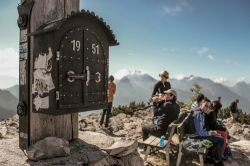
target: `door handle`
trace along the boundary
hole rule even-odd
[[[68,82],[73,82],[77,79],[85,80],[86,76],[85,78],[85,75],[79,74],[75,74],[75,72],[70,70],[70,71],[67,72],[67,78]]]
[[[86,66],[87,77],[86,82],[86,86],[90,85],[89,84],[90,78],[90,71],[89,66]]]

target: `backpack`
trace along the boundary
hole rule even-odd
[[[195,127],[193,113],[194,113],[192,110],[191,112],[188,116],[188,118],[185,125],[185,130],[187,134],[195,134],[196,132]]]

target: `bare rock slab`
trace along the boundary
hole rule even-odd
[[[137,150],[138,146],[138,142],[135,140],[126,139],[124,138],[119,138],[121,139],[117,139],[115,143],[111,146],[107,148],[102,149],[105,151],[106,151],[109,155],[114,156],[120,157],[125,156]]]
[[[45,159],[53,158],[58,157],[62,157],[70,155],[70,150],[69,143],[67,140],[55,137],[48,137],[44,139],[39,141],[38,142],[27,149],[27,155],[28,159],[36,161],[38,160]]]
[[[7,128],[5,126],[1,127],[0,125],[0,138],[4,138],[7,134]]]
[[[114,144],[115,140],[113,137],[105,135],[105,134],[89,131],[85,131],[83,132],[79,132],[79,138],[86,142],[86,143],[90,144],[95,145],[100,148],[105,148],[109,147]]]

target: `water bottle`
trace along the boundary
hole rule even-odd
[[[164,143],[165,138],[166,137],[162,136],[160,138],[160,146],[163,147],[165,146],[165,141]]]

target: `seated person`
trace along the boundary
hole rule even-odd
[[[205,97],[204,95],[200,93],[197,97],[195,102],[193,103],[192,103],[191,107],[191,111],[194,111],[194,115],[198,113],[200,113],[198,112],[200,111],[196,112],[195,113],[196,109],[197,111],[200,106],[202,101]]]
[[[214,157],[214,160],[215,166],[222,166],[224,165],[222,161],[222,150],[224,141],[223,137],[219,136],[218,135],[216,132],[210,131],[205,130],[205,114],[209,113],[211,104],[209,101],[205,100],[203,100],[201,104],[201,105],[197,111],[200,111],[194,117],[194,121],[196,133],[197,134],[203,139],[206,139],[212,142],[213,144],[213,146],[211,150],[209,151],[208,156],[209,158]],[[215,152],[214,156],[212,156],[213,149]]]
[[[211,111],[205,114],[205,129],[208,131],[212,130],[217,132],[216,133],[224,138],[224,142],[222,150],[222,154],[224,154],[225,149],[227,145],[228,139],[228,133],[226,128],[222,125],[218,123],[215,109],[216,103],[214,102],[212,102],[211,109]]]
[[[178,118],[178,116],[180,112],[180,108],[178,104],[176,102],[177,98],[177,94],[175,90],[170,89],[168,90],[163,92],[163,94],[161,97],[161,99],[157,98],[153,98],[154,101],[159,100],[163,100],[163,102],[160,102],[160,104],[156,106],[154,106],[154,111],[153,124],[149,125],[146,125],[142,127],[143,136],[143,140],[146,140],[149,136],[149,134],[158,137],[162,137],[160,136],[165,135],[169,124]]]

